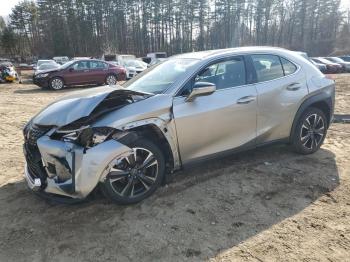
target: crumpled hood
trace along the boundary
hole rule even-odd
[[[75,92],[70,95],[60,98],[48,106],[36,115],[32,120],[35,125],[53,126],[62,127],[84,117],[90,116],[95,109],[105,100],[112,101],[109,104],[109,109],[113,109],[113,102],[116,101],[115,106],[116,108],[118,106],[117,102],[124,101],[124,104],[131,103],[130,100],[134,100],[134,95],[140,99],[140,96],[144,98],[151,95],[143,93],[141,93],[125,89],[121,87],[114,88],[114,87],[105,86],[105,87],[90,88],[86,90]],[[101,111],[106,109],[101,107]],[[108,107],[107,103],[105,107]]]

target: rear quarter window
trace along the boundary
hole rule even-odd
[[[268,55],[262,54],[264,55],[251,55],[253,63],[253,65],[255,69],[257,74],[257,78],[258,82],[261,82],[268,81],[283,77],[284,73],[282,65],[279,57],[275,55]]]
[[[283,68],[285,76],[293,74],[297,70],[297,66],[293,64],[293,63],[288,60],[284,58],[281,58],[281,61]]]

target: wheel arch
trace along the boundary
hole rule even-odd
[[[121,126],[117,127],[117,129],[133,134],[132,136],[128,136],[132,139],[136,139],[139,137],[144,137],[149,139],[157,145],[158,145],[164,154],[166,162],[166,174],[172,173],[172,172],[181,168],[181,161],[179,152],[178,148],[176,132],[174,121],[170,118],[166,120],[159,118],[148,118],[128,123]]]
[[[332,99],[328,94],[324,93],[320,93],[306,99],[300,106],[294,118],[291,131],[290,134],[290,140],[294,135],[298,120],[299,120],[302,115],[305,111],[306,110],[311,107],[317,108],[323,112],[326,115],[327,119],[327,126],[328,128],[330,124],[332,119],[333,110]]]
[[[166,138],[164,134],[157,125],[153,124],[147,124],[140,126],[136,127],[129,130],[130,131],[136,132],[138,137],[142,137],[146,138],[150,140],[154,143],[159,146],[164,155],[165,158],[167,171],[173,170],[174,168],[174,158],[172,150],[167,138]]]
[[[111,75],[116,77],[118,80],[118,74],[114,72],[108,72],[105,77],[105,81],[109,75],[110,77]]]

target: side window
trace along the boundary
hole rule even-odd
[[[295,65],[286,59],[281,57],[281,60],[285,76],[289,75],[294,73],[297,69],[296,65]]]
[[[217,89],[223,89],[242,85],[246,85],[246,74],[245,65],[243,57],[236,57],[226,61],[222,62],[211,65],[198,74],[196,78],[195,77],[195,82],[210,82],[215,84]]]
[[[90,61],[90,68],[93,69],[103,69],[107,68],[107,64],[104,63],[99,61]]]
[[[89,69],[88,62],[86,61],[80,61],[78,62],[77,62],[72,66],[74,69],[75,70],[85,70]]]
[[[213,64],[215,65],[212,65],[203,70],[200,74],[198,74],[195,80],[197,82],[210,80],[213,76],[214,78],[217,70],[217,68],[218,64]]]
[[[271,80],[279,78],[284,76],[284,74],[282,66],[279,57],[274,55],[252,55],[253,64],[255,68],[257,74],[258,82],[262,82]]]

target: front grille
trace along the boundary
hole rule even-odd
[[[25,135],[25,142],[30,145],[36,146],[37,144],[36,145],[37,140],[41,137],[51,129],[51,127],[40,127],[33,125],[32,125],[27,129],[27,133]]]
[[[47,176],[45,169],[42,163],[40,152],[37,145],[37,140],[48,132],[52,128],[47,126],[43,127],[39,127],[34,125],[29,125],[26,129],[24,134],[25,140],[24,147],[26,160],[29,173],[33,179],[36,178],[40,178],[43,185],[44,184]]]

